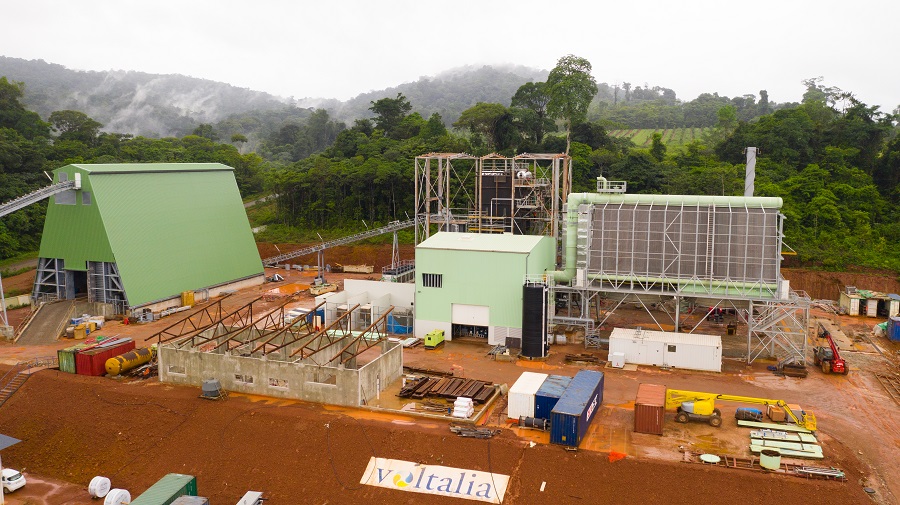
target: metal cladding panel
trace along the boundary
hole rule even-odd
[[[577,447],[583,438],[591,422],[601,407],[603,399],[604,373],[595,371],[583,370],[578,372],[569,385],[565,392],[551,412],[551,431],[550,442],[556,444]]]
[[[665,411],[665,405],[666,387],[661,385],[649,384],[640,384],[636,396],[634,414],[634,432],[641,433],[663,435],[663,430]]]
[[[724,280],[738,282],[776,283],[780,278],[781,217],[778,209],[765,207],[715,206],[696,204],[670,205],[658,204],[606,203],[593,205],[591,221],[592,231],[588,267],[589,273],[620,277]]]
[[[508,405],[507,416],[512,419],[517,419],[522,416],[529,417],[534,417],[534,399],[536,393],[548,376],[547,374],[536,373],[532,372],[523,372],[519,378],[510,389],[508,395]]]
[[[190,475],[178,474],[172,473],[165,476],[154,484],[138,497],[131,501],[131,505],[171,505],[179,496],[194,496],[198,493],[196,478]]]
[[[114,256],[119,272],[130,306],[137,306],[176,295],[182,292],[225,283],[262,274],[263,269],[232,170],[221,164],[151,164],[133,166],[133,170],[121,170],[132,165],[113,165],[117,170],[105,170],[89,165],[89,180],[94,192],[95,208],[99,209],[104,229]]]
[[[535,237],[511,235],[500,235],[488,237],[459,233],[439,232],[416,247],[416,278],[415,303],[417,320],[451,322],[453,304],[481,305],[490,307],[490,325],[511,328],[522,328],[522,283],[528,273],[540,273],[553,267],[553,256],[548,251],[553,251],[553,239],[549,237]],[[423,274],[441,274],[441,287],[423,287]],[[540,257],[545,259],[546,265],[538,265],[529,251],[541,251]]]
[[[85,172],[72,165],[54,170],[54,183],[60,182],[60,174],[66,174],[68,180],[74,180],[74,173],[82,173],[82,189],[76,192],[75,205],[64,205],[57,203],[57,196],[50,196],[41,241],[39,256],[43,258],[55,258],[64,260],[66,269],[83,271],[87,269],[87,261],[116,262],[104,227],[96,197],[96,192]],[[91,192],[92,200],[90,205],[83,205],[83,192]]]
[[[534,418],[549,419],[552,411],[572,380],[571,377],[555,375],[550,375],[535,395]]]
[[[106,374],[105,364],[108,359],[125,353],[136,348],[133,339],[115,346],[79,352],[75,355],[75,370],[78,375],[101,376]]]

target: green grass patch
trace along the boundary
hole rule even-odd
[[[34,251],[30,252],[22,253],[21,254],[8,258],[0,260],[0,270],[3,276],[7,276],[7,271],[5,268],[11,265],[24,261],[38,258],[39,251]],[[19,271],[19,273],[33,269],[33,267],[29,267],[24,270]],[[16,274],[12,274],[8,276],[15,275]]]

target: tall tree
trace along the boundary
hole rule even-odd
[[[368,109],[376,114],[375,121],[376,127],[384,131],[386,136],[394,138],[397,128],[405,117],[409,114],[412,109],[412,105],[402,93],[398,93],[396,98],[383,98],[379,100],[370,102],[373,105]]]
[[[480,135],[487,140],[489,146],[495,149],[503,149],[504,137],[505,129],[497,128],[503,120],[509,115],[507,109],[503,105],[496,103],[490,103],[478,102],[475,106],[471,107],[463,112],[458,121],[452,125],[457,128],[465,128],[471,131],[473,134]]]
[[[568,154],[571,146],[571,133],[573,124],[583,121],[586,115],[589,104],[598,91],[596,81],[590,72],[592,68],[590,62],[586,59],[572,55],[568,55],[559,59],[556,67],[549,73],[547,81],[548,93],[551,98],[547,107],[549,116],[563,119],[566,126],[566,154]]]
[[[531,136],[535,144],[540,144],[543,138],[547,113],[547,107],[550,100],[550,96],[547,92],[547,84],[543,82],[528,82],[520,87],[512,98],[510,107],[526,109],[532,111],[536,117],[528,131],[528,135]]]
[[[81,142],[89,146],[95,145],[100,131],[103,125],[88,116],[82,112],[71,110],[53,111],[48,118],[54,130],[58,132],[60,140],[73,140]]]

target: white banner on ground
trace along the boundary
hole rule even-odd
[[[424,465],[406,461],[372,457],[360,482],[362,484],[404,491],[446,496],[501,504],[509,482],[510,476],[434,465]]]

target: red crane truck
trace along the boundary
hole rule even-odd
[[[849,370],[845,361],[840,355],[839,350],[830,334],[820,322],[818,336],[820,340],[825,340],[828,345],[817,345],[814,350],[814,361],[817,366],[820,366],[824,373],[832,373],[847,374]]]

